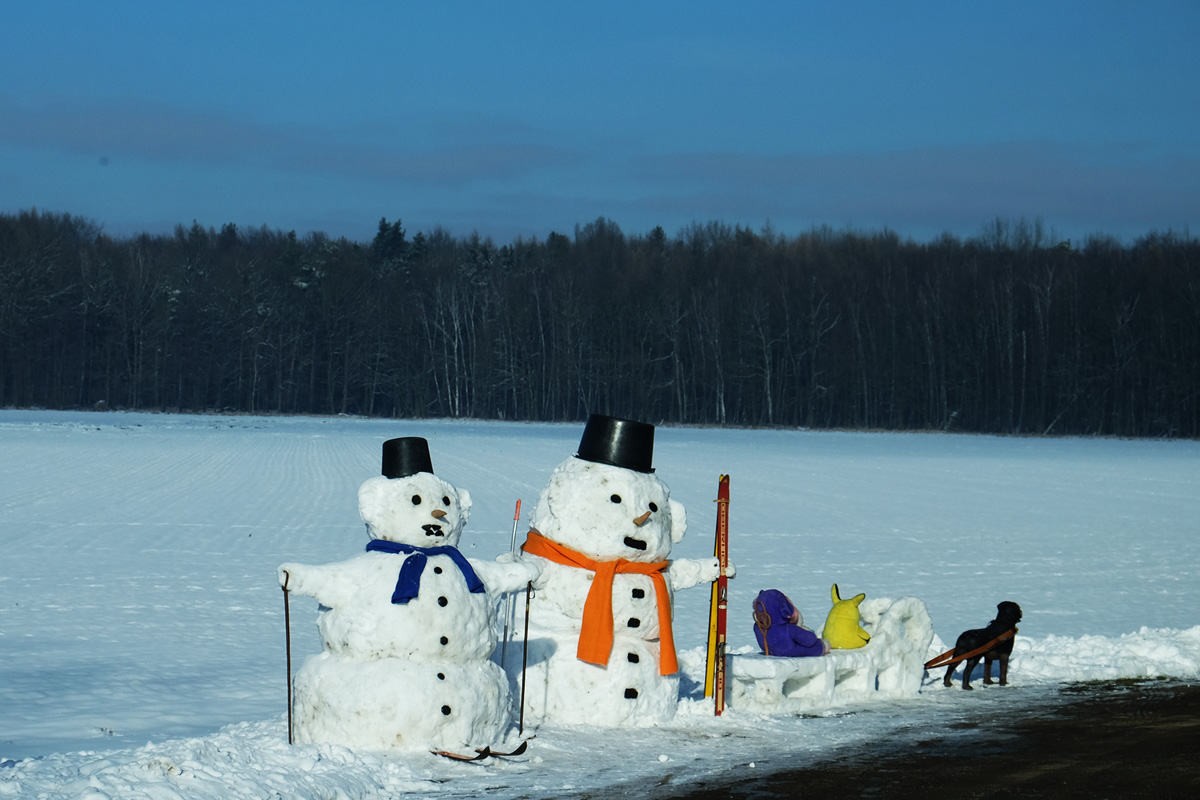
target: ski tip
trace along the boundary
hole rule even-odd
[[[515,749],[506,752],[496,751],[490,751],[490,755],[500,757],[519,756],[526,752],[528,745],[528,740],[523,740]]]

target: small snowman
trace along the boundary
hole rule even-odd
[[[677,713],[679,681],[672,625],[672,592],[716,579],[721,571],[717,559],[668,559],[673,545],[681,540],[687,527],[684,506],[670,498],[668,486],[655,476],[652,464],[654,426],[645,423],[592,414],[586,425],[577,455],[561,463],[552,474],[531,517],[531,530],[523,547],[524,559],[540,565],[541,573],[531,607],[525,714],[530,720],[611,726],[641,726],[668,721]]]
[[[507,677],[490,659],[498,640],[495,609],[498,595],[522,589],[539,574],[535,564],[485,562],[466,558],[456,549],[471,508],[470,493],[434,476],[426,439],[409,436],[384,442],[382,475],[368,479],[358,490],[359,510],[371,538],[363,554],[343,562],[316,566],[287,563],[278,568],[279,583],[289,591],[312,596],[319,601],[318,624],[324,651],[308,658],[293,680],[294,739],[301,743],[330,742],[353,748],[454,750],[491,745],[503,738],[511,718],[511,696]]]

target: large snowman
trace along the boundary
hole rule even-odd
[[[672,592],[716,579],[720,568],[715,558],[701,560],[669,559],[672,545],[680,541],[686,529],[686,513],[652,469],[654,427],[650,424],[593,414],[586,424],[577,455],[561,463],[552,474],[531,516],[531,530],[523,547],[524,558],[543,568],[530,607],[530,632],[524,714],[530,720],[613,726],[651,725],[672,719],[678,706],[679,682],[672,626]]]
[[[293,680],[294,739],[299,743],[330,742],[353,748],[455,750],[493,745],[502,739],[511,721],[512,706],[508,680],[499,666],[489,660],[498,640],[495,609],[498,594],[523,589],[538,573],[537,564],[487,562],[466,558],[456,549],[471,508],[470,494],[434,476],[426,439],[409,437],[384,442],[382,475],[366,480],[358,491],[359,510],[371,538],[364,554],[339,563],[312,566],[286,562],[277,569],[280,582],[288,591],[315,597],[319,602],[318,627],[324,642],[323,652],[308,658]]]

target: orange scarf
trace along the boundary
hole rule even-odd
[[[612,593],[615,574],[632,573],[649,575],[655,587],[657,611],[660,630],[660,675],[671,675],[678,671],[671,619],[671,603],[663,573],[668,565],[667,561],[651,563],[629,561],[622,559],[611,561],[598,561],[544,537],[537,530],[530,530],[522,547],[523,551],[559,564],[593,571],[595,575],[584,606],[577,656],[580,660],[605,667],[610,659],[613,639]]]

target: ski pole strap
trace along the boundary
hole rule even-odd
[[[987,652],[997,645],[1015,636],[1019,629],[1014,627],[982,646],[963,654],[956,656],[953,649],[945,652],[925,663],[924,667],[926,670],[954,664]]]
[[[410,556],[402,564],[391,600],[392,604],[406,604],[419,594],[420,580],[429,556],[436,555],[448,555],[461,572],[471,593],[481,593],[485,591],[484,586],[467,560],[456,547],[442,546],[425,548],[384,540],[376,539],[369,542],[366,547],[367,552],[382,552],[396,554],[406,554]]]
[[[754,603],[754,610],[753,615],[756,627],[761,631],[763,643],[764,654],[770,656],[767,634],[771,626],[771,618],[764,605],[761,601],[756,600]]]
[[[611,655],[613,636],[612,593],[615,574],[640,574],[650,576],[655,589],[657,611],[660,633],[660,675],[669,675],[679,671],[672,631],[670,598],[663,573],[669,562],[633,562],[622,559],[611,561],[598,561],[543,536],[537,530],[530,530],[522,547],[523,551],[559,564],[593,571],[595,575],[585,602],[577,655],[579,659],[589,663],[606,666]]]

